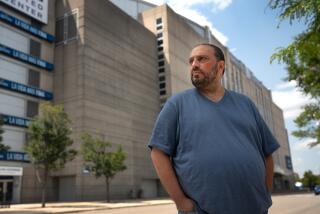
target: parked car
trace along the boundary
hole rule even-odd
[[[316,196],[317,195],[320,194],[320,185],[316,185],[314,188],[314,192]]]

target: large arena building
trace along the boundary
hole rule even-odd
[[[254,76],[253,72],[220,43],[208,27],[200,25],[178,14],[167,5],[158,6],[139,0],[22,0],[18,1],[0,0],[0,113],[4,120],[3,144],[10,146],[10,151],[0,153],[0,194],[15,203],[40,202],[41,192],[33,167],[23,149],[26,142],[26,128],[30,120],[38,114],[39,103],[50,100],[56,104],[63,104],[72,121],[74,148],[79,149],[81,144],[80,133],[86,131],[122,146],[127,155],[126,161],[127,169],[115,176],[111,183],[111,199],[142,198],[152,198],[166,195],[152,166],[147,146],[154,122],[162,106],[171,95],[191,87],[187,61],[191,48],[198,43],[208,42],[220,46],[226,55],[226,70],[223,81],[225,88],[247,95],[253,100],[271,130],[281,145],[280,149],[273,154],[275,166],[274,191],[293,189],[293,172],[287,132],[284,123],[282,110],[274,104],[269,90]],[[105,198],[105,182],[103,178],[97,179],[85,170],[81,156],[77,156],[75,160],[67,164],[64,169],[51,174],[48,189],[48,199],[52,201],[100,200]]]

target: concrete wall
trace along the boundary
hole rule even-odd
[[[75,148],[80,149],[79,132],[86,131],[110,141],[115,145],[121,145],[127,154],[126,164],[128,169],[118,174],[111,182],[111,198],[127,198],[131,190],[138,191],[141,187],[142,180],[151,178],[155,176],[153,170],[147,145],[155,119],[159,110],[158,87],[155,83],[158,81],[156,65],[156,41],[155,36],[140,24],[111,3],[107,1],[94,0],[90,1],[71,1],[58,1],[57,8],[58,13],[78,8],[78,26],[79,40],[56,47],[56,66],[58,70],[55,77],[55,86],[56,102],[64,104],[67,112],[73,121],[73,127],[75,142]],[[105,179],[97,179],[92,175],[83,174],[83,164],[80,156],[68,165],[65,169],[54,175],[59,176],[75,176],[75,191],[77,196],[76,200],[96,200],[105,198]]]

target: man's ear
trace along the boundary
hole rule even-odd
[[[225,67],[225,62],[222,60],[221,59],[218,63],[218,70],[221,76],[223,76]]]

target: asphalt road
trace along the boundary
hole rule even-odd
[[[301,194],[299,195],[291,195],[277,196],[273,196],[273,205],[269,211],[269,214],[320,214],[320,196],[316,196],[313,194]],[[173,205],[161,205],[140,207],[130,208],[126,208],[103,210],[93,211],[84,213],[91,214],[105,214],[103,213],[112,214],[177,214],[176,207],[172,204]]]
[[[298,195],[294,195],[276,196],[272,197],[273,201],[273,205],[269,211],[270,214],[319,214],[320,212],[320,195],[317,196],[313,194],[296,194]]]

